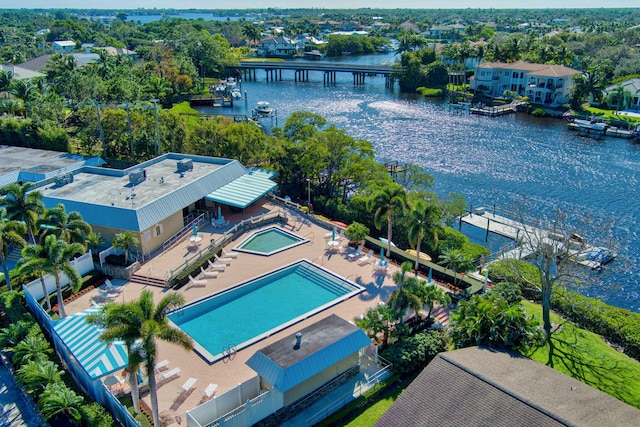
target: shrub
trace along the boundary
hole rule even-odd
[[[468,243],[468,238],[464,234],[449,227],[446,227],[443,232],[443,233],[439,235],[438,253],[440,254],[448,250],[455,249],[462,249],[464,245]]]
[[[522,301],[522,293],[520,287],[517,283],[505,282],[499,282],[491,289],[491,293],[499,296],[510,304]]]
[[[345,232],[346,237],[353,241],[359,241],[363,240],[368,235],[370,230],[363,224],[356,222],[354,222],[348,226]]]
[[[439,353],[446,350],[448,345],[446,335],[441,331],[432,330],[426,333],[417,334],[411,337],[407,337],[400,340],[393,344],[380,354],[393,364],[393,369],[394,373],[405,374],[421,370]]]
[[[547,114],[544,109],[540,108],[535,108],[531,113],[532,116],[537,117],[545,117]]]
[[[116,425],[109,412],[98,403],[94,402],[94,403],[82,405],[79,409],[82,416],[82,425],[89,427],[111,427]]]
[[[435,97],[440,98],[444,96],[444,92],[443,90],[439,88],[434,88],[420,87],[416,90],[425,97]]]
[[[24,318],[28,313],[25,305],[25,301],[20,291],[14,290],[2,292],[0,295],[0,309],[4,314],[4,320],[8,323],[14,323]]]

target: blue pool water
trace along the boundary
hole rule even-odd
[[[195,350],[211,363],[223,357],[225,349],[231,346],[239,349],[247,346],[313,314],[363,291],[363,288],[305,260],[301,260],[280,269],[240,284],[230,289],[187,305],[168,316],[173,323],[193,338]]]
[[[307,242],[309,240],[280,228],[274,227],[270,227],[259,231],[250,236],[234,248],[235,251],[245,252],[268,256]]]

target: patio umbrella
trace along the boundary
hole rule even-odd
[[[220,220],[221,218],[221,206],[218,206],[217,211],[217,219]]]
[[[485,269],[485,275],[484,280],[483,293],[485,293],[487,292],[488,278],[488,269]]]
[[[380,260],[381,265],[384,265],[385,261],[385,252],[384,247],[381,247],[381,251]]]
[[[192,230],[193,234],[193,236],[197,236],[198,235],[197,226],[196,224],[193,224]]]
[[[334,241],[335,241],[335,230],[336,232],[335,226],[332,230],[332,236],[331,240]]]
[[[429,268],[428,280],[428,284],[431,284],[432,282],[432,268]]]

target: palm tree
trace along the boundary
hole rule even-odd
[[[45,419],[48,420],[58,417],[65,418],[78,422],[82,417],[81,413],[79,409],[85,399],[77,395],[74,391],[69,389],[63,382],[49,384],[42,393],[38,402],[38,406]]]
[[[248,23],[243,26],[242,31],[243,36],[250,42],[255,42],[259,41],[261,36],[261,32],[259,28],[249,23]]]
[[[117,249],[121,249],[125,251],[125,262],[128,266],[129,256],[131,248],[136,246],[140,243],[139,239],[134,232],[130,231],[125,231],[115,235],[112,242],[112,246]]]
[[[419,263],[422,240],[426,238],[432,250],[436,249],[438,242],[438,232],[442,229],[441,216],[441,210],[439,206],[434,203],[425,204],[422,200],[418,200],[414,205],[413,209],[409,217],[408,226],[408,239],[411,244],[415,245],[416,251],[415,270],[417,275],[419,267]]]
[[[29,363],[22,366],[17,372],[18,377],[24,385],[26,389],[32,392],[40,392],[44,390],[48,384],[60,382],[64,373],[55,362],[48,360],[40,362]]]
[[[14,347],[12,361],[16,366],[21,366],[29,362],[40,361],[46,360],[47,354],[51,354],[53,351],[49,343],[42,334],[41,331],[37,333],[30,333],[19,343]]]
[[[39,191],[29,191],[35,187],[35,184],[27,182],[21,185],[18,183],[12,183],[0,189],[0,195],[4,196],[0,203],[6,208],[9,219],[21,221],[25,224],[31,243],[35,243],[36,228],[36,224],[39,217],[44,211],[44,206],[42,202],[42,193]]]
[[[23,247],[26,243],[23,237],[26,231],[25,226],[20,222],[7,219],[7,212],[5,208],[0,208],[0,263],[2,267],[5,280],[8,289],[11,290],[10,276],[7,261],[7,257],[10,251],[10,246]]]
[[[148,290],[143,290],[139,299],[129,304],[126,304],[126,308],[112,308],[105,311],[110,315],[114,312],[118,313],[117,320],[126,324],[121,326],[121,334],[113,332],[105,337],[114,339],[119,336],[122,340],[127,336],[125,332],[135,333],[140,342],[140,349],[144,358],[145,370],[149,380],[149,389],[154,425],[159,427],[160,423],[158,405],[156,380],[154,375],[157,353],[156,339],[179,345],[186,350],[191,350],[193,346],[191,338],[181,330],[172,328],[169,323],[167,317],[168,312],[183,305],[185,301],[184,296],[175,293],[167,294],[158,304],[154,305],[152,292]],[[114,322],[116,318],[114,313]]]
[[[86,237],[86,242],[88,246],[94,253],[94,254],[97,252],[98,246],[104,243],[104,239],[100,233],[90,232]]]
[[[51,301],[44,277],[49,271],[46,267],[46,263],[47,253],[41,244],[31,244],[24,247],[22,253],[22,257],[18,262],[16,267],[20,273],[28,275],[37,275],[40,279],[43,292],[48,310],[51,310]]]
[[[5,96],[7,95],[6,93],[10,88],[12,82],[13,74],[9,71],[4,70],[0,70],[0,93],[5,92]]]
[[[421,297],[422,292],[421,287],[427,283],[414,277],[408,276],[408,273],[411,272],[411,262],[406,262],[402,264],[400,271],[396,271],[392,276],[393,281],[396,283],[397,289],[393,292],[389,298],[388,304],[397,312],[397,319],[401,321],[408,309],[417,313],[422,309],[423,303]]]
[[[69,278],[70,284],[74,292],[78,290],[82,283],[81,277],[78,273],[68,262],[75,256],[85,252],[85,248],[82,244],[76,243],[69,244],[53,235],[45,236],[42,252],[38,252],[35,248],[33,256],[21,263],[21,268],[30,271],[39,271],[46,275],[48,273],[53,275],[55,279],[57,292],[57,301],[60,317],[66,317],[63,302],[61,279],[61,273],[64,273]]]
[[[13,347],[23,340],[27,336],[32,325],[30,323],[23,320],[10,324],[6,327],[0,330],[0,348],[4,351],[13,351]]]
[[[103,306],[97,314],[93,314],[86,317],[86,323],[93,324],[99,326],[103,331],[100,336],[101,340],[109,344],[119,340],[124,342],[127,350],[128,362],[129,381],[134,409],[135,413],[140,413],[139,395],[137,375],[138,370],[143,360],[141,349],[136,343],[141,336],[141,327],[142,323],[139,314],[139,306],[134,302],[131,303],[115,304],[110,304]]]
[[[359,317],[355,319],[355,322],[358,327],[364,330],[371,339],[378,340],[378,336],[381,332],[383,334],[382,343],[383,348],[388,346],[391,330],[395,322],[397,315],[393,308],[389,305],[383,304],[373,308],[369,308],[364,316]]]
[[[84,221],[80,213],[76,212],[71,212],[67,214],[64,205],[60,203],[53,208],[46,210],[43,217],[38,222],[38,226],[43,230],[41,238],[45,238],[51,235],[55,235],[59,239],[68,243],[78,243],[86,247],[86,236],[92,232],[91,226]]]
[[[426,316],[427,320],[430,316],[436,302],[442,305],[448,304],[451,300],[450,297],[446,294],[444,290],[438,286],[434,285],[426,285],[422,287],[421,299],[424,308],[429,309]]]
[[[469,256],[465,254],[459,249],[448,249],[439,256],[440,262],[438,263],[454,272],[454,285],[458,284],[457,283],[457,273],[467,271],[473,264],[473,260]]]
[[[393,221],[394,217],[405,210],[408,205],[408,198],[406,190],[398,184],[393,183],[387,185],[377,192],[373,194],[367,203],[367,207],[370,211],[374,211],[374,225],[380,230],[385,219],[387,222],[387,236],[388,254],[391,254],[392,231]]]

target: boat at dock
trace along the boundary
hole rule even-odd
[[[607,130],[608,126],[606,123],[598,121],[592,120],[577,119],[573,119],[569,124],[569,129],[599,132],[603,133]]]
[[[242,94],[240,89],[236,87],[234,87],[231,91],[231,95],[233,99],[240,99],[242,98]]]
[[[603,121],[574,118],[568,124],[569,130],[577,131],[580,135],[597,138],[604,136],[608,136],[626,139],[637,138],[640,134],[637,128],[630,128],[626,129],[612,125]]]
[[[268,115],[272,113],[274,111],[269,102],[265,101],[259,101],[256,105],[255,109],[254,109],[256,113],[264,115]]]
[[[323,54],[318,50],[310,50],[312,51],[304,52],[304,57],[310,59],[322,59],[324,58],[324,54]]]

